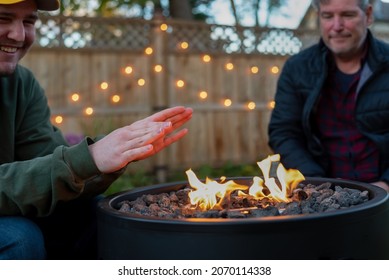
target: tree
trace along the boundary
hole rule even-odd
[[[173,18],[192,20],[193,18],[192,7],[190,2],[189,1],[175,0],[169,0],[169,6],[170,16]]]
[[[166,17],[189,20],[205,20],[208,16],[197,7],[202,6],[209,6],[214,0],[97,0],[93,1],[75,0],[62,0],[61,11],[64,14],[73,14],[109,16],[127,16],[143,18],[151,18],[154,14],[157,11]]]
[[[270,15],[274,12],[276,12],[279,7],[286,3],[286,0],[229,0],[232,13],[234,17],[236,25],[241,25],[241,20],[248,17],[253,18],[255,26],[268,26]],[[260,16],[261,15],[265,17],[261,21]]]
[[[97,16],[104,16],[108,17],[117,16],[124,16],[134,18],[138,18],[151,19],[157,13],[161,16],[168,18],[188,20],[196,20],[205,21],[213,18],[210,7],[216,0],[96,0],[92,1],[78,0],[62,0],[61,12],[66,15]],[[235,25],[243,25],[243,20],[247,18],[255,19],[251,25],[264,27],[268,26],[270,14],[279,12],[279,8],[288,2],[285,0],[224,0],[230,3],[231,12],[235,20]]]

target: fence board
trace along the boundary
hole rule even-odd
[[[271,153],[267,143],[267,127],[271,111],[268,105],[273,99],[275,88],[279,73],[272,73],[271,69],[275,66],[280,70],[288,56],[284,55],[259,53],[258,49],[253,47],[245,49],[245,46],[231,40],[234,28],[229,27],[170,22],[168,32],[162,32],[159,28],[160,22],[148,21],[146,26],[139,20],[127,20],[123,21],[87,19],[74,19],[70,21],[59,17],[52,19],[64,27],[59,30],[67,30],[72,26],[81,26],[77,31],[88,48],[82,49],[66,48],[61,35],[49,42],[50,48],[34,47],[21,62],[33,71],[45,90],[54,116],[61,115],[64,119],[62,123],[55,123],[67,134],[81,134],[94,136],[107,133],[118,127],[129,124],[154,112],[158,109],[178,105],[194,107],[194,115],[192,120],[187,126],[190,131],[186,137],[156,156],[135,164],[142,169],[153,170],[162,174],[167,169],[193,168],[205,164],[220,166],[228,162],[239,163],[254,163]],[[99,33],[99,40],[92,38],[89,42],[90,31],[80,28],[89,22],[98,25],[107,25],[101,30],[111,30],[109,26],[115,26],[115,32]],[[257,41],[266,40],[269,30],[251,29],[239,34],[258,34]],[[110,47],[103,42],[103,38],[112,44],[121,36],[131,36],[122,39],[129,44],[118,43]],[[176,47],[185,39],[190,47],[184,51]],[[94,115],[86,116],[84,112],[85,107],[94,107]],[[73,102],[70,98],[72,93],[80,93],[80,102]],[[153,47],[153,53],[149,56],[143,51],[146,46]],[[223,105],[224,98],[230,98],[233,104],[228,107]],[[255,102],[256,108],[250,111],[246,105],[250,101]],[[120,96],[120,102],[114,103],[110,100],[115,94]],[[200,91],[206,91],[208,95],[204,100],[198,96]],[[107,82],[109,87],[106,91],[100,88],[101,82]],[[182,88],[177,87],[176,82],[181,79],[186,83]],[[204,62],[202,57],[206,54],[211,56],[210,62]],[[66,25],[78,20],[86,23],[79,25]],[[226,69],[226,63],[232,63],[234,67],[231,71]],[[161,65],[163,70],[157,73],[154,68],[157,65]],[[258,67],[258,73],[251,73],[252,66]],[[131,67],[132,73],[125,73],[126,67]],[[144,79],[145,85],[138,85],[140,79]],[[81,38],[77,46],[83,45]],[[230,53],[235,49],[241,53]],[[117,32],[121,27],[125,32]],[[304,32],[304,41],[308,35]],[[81,32],[86,32],[84,38]]]
[[[61,115],[65,118],[63,124],[57,124],[65,134],[85,134],[93,136],[107,133],[120,126],[128,124],[154,112],[154,106],[166,106],[183,105],[193,107],[195,112],[192,120],[188,125],[190,132],[185,138],[158,155],[146,160],[140,164],[144,170],[191,168],[205,164],[220,166],[228,162],[239,163],[253,163],[270,153],[267,144],[267,123],[270,112],[265,105],[271,98],[277,76],[261,72],[255,75],[248,72],[253,60],[240,57],[213,57],[210,63],[204,63],[198,54],[170,56],[162,80],[152,69],[153,63],[149,57],[122,53],[118,55],[114,53],[80,53],[72,51],[62,51],[45,53],[32,51],[23,63],[33,70],[38,78],[46,88],[53,115]],[[257,63],[261,69],[268,68],[273,64],[274,58],[260,58]],[[70,102],[70,94],[78,91],[82,100],[78,103]],[[245,107],[248,100],[256,102],[258,107],[251,112]],[[119,94],[122,101],[118,104],[113,104],[109,99],[113,94]],[[83,109],[89,106],[96,110],[93,116],[85,116]],[[228,96],[234,103],[229,107],[222,106],[222,100]],[[122,72],[126,65],[133,66],[133,73],[126,75]],[[178,88],[175,83],[179,78],[186,82],[184,88]],[[207,91],[208,97],[204,101],[198,97],[201,90]],[[224,69],[227,62],[234,63],[235,68],[231,71]],[[105,91],[99,87],[102,81],[108,82],[109,88]],[[144,86],[140,86],[136,83],[142,77],[146,82]]]

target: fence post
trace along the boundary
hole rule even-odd
[[[168,72],[167,57],[168,49],[166,37],[166,32],[161,27],[163,21],[158,17],[153,19],[153,42],[152,40],[153,55],[150,61],[150,77],[152,77],[150,88],[151,88],[151,104],[153,113],[160,111],[169,107],[167,88],[168,89],[167,81],[169,81]],[[155,155],[154,167],[153,167],[156,178],[159,183],[163,183],[167,181],[168,165],[168,154],[166,149]]]

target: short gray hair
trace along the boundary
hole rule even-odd
[[[319,10],[320,4],[325,4],[329,3],[329,0],[312,0],[312,6],[317,10]],[[370,3],[370,1],[368,0],[358,0],[358,5],[364,12]]]

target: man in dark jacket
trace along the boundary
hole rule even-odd
[[[97,141],[87,137],[79,144],[69,147],[59,130],[50,124],[50,112],[44,92],[31,72],[17,63],[28,51],[35,39],[35,26],[38,16],[38,10],[55,10],[59,8],[58,0],[0,0],[0,195],[0,259],[40,259],[44,258],[67,259],[87,259],[96,258],[95,227],[95,197],[105,191],[114,180],[118,178],[129,163],[149,157],[181,138],[188,132],[185,128],[173,133],[192,117],[192,109],[179,106],[165,110],[114,131]]]
[[[280,153],[283,164],[288,168],[298,169],[306,176],[341,178],[372,183],[389,191],[389,46],[375,38],[368,28],[373,20],[373,9],[368,0],[314,0],[313,4],[317,9],[320,24],[321,38],[319,43],[290,58],[285,64],[277,86],[275,101],[276,105],[272,114],[269,126],[269,143],[275,153]]]

